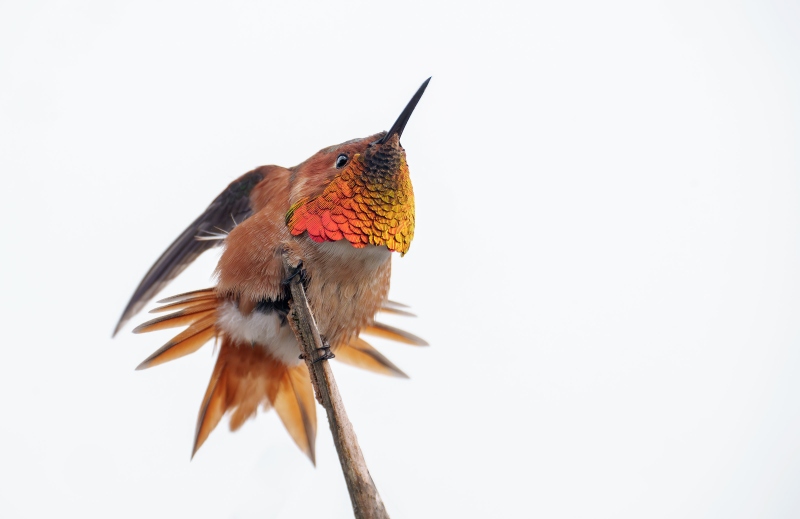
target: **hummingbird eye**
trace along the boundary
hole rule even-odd
[[[336,169],[340,169],[346,165],[348,161],[348,156],[345,154],[341,154],[336,158],[335,165]]]

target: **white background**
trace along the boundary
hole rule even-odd
[[[385,378],[337,364],[333,367],[375,481],[392,517],[794,518],[800,515],[800,198],[800,9],[795,2],[395,2],[391,3],[227,2],[98,2],[0,2],[0,208],[2,220],[0,412],[0,517],[326,518],[351,516],[349,501],[321,408],[316,469],[293,444],[274,413],[260,415],[233,435],[223,422],[191,463],[189,459],[196,414],[215,359],[211,345],[184,359],[140,373],[132,369],[170,335],[130,335],[131,324],[113,341],[110,333],[130,294],[153,261],[232,179],[260,164],[295,165],[322,147],[389,128],[422,80],[434,76],[403,136],[417,197],[417,235],[408,255],[396,259],[391,298],[412,305],[419,318],[391,320],[430,341],[430,349],[374,342],[412,378]],[[162,294],[209,286],[216,257],[208,254]]]

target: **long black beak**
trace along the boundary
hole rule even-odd
[[[384,137],[378,141],[378,144],[382,144],[388,140],[392,135],[397,134],[399,138],[402,134],[403,130],[411,115],[423,94],[431,78],[430,76],[420,87],[408,103],[401,114]]]

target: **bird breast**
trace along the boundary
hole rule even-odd
[[[304,265],[309,276],[307,291],[310,306],[321,332],[334,347],[340,343],[353,339],[361,328],[372,323],[375,314],[387,298],[389,289],[391,268],[391,253],[386,246],[370,246],[355,248],[346,240],[332,242],[316,243],[305,236],[304,241]]]
[[[387,298],[389,286],[391,252],[384,246],[372,246],[356,249],[348,241],[317,243],[305,237],[300,239],[304,267],[308,275],[307,296],[320,331],[334,348],[355,338],[362,327],[372,324],[375,314]],[[287,306],[282,312],[278,305],[259,304],[243,313],[235,299],[227,299],[218,310],[217,327],[242,347],[262,347],[274,358],[289,366],[298,365],[300,349],[293,332],[286,319]]]

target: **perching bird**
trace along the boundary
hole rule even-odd
[[[237,430],[259,407],[274,408],[297,445],[314,461],[316,425],[315,400],[307,368],[300,359],[300,347],[287,320],[291,296],[286,281],[294,272],[286,272],[281,256],[285,251],[302,272],[307,296],[321,334],[328,340],[337,360],[389,375],[406,375],[358,335],[365,332],[415,345],[426,345],[422,338],[375,321],[377,311],[406,313],[399,304],[388,301],[391,251],[406,253],[413,238],[415,222],[414,199],[405,152],[399,141],[405,126],[431,78],[420,87],[389,131],[325,148],[295,167],[262,166],[234,180],[158,259],[140,283],[124,311],[113,334],[203,252],[219,244],[225,247],[216,269],[217,283],[214,287],[164,299],[154,312],[172,312],[142,324],[133,331],[139,333],[180,326],[188,327],[139,365],[141,370],[193,353],[214,337],[220,344],[218,357],[199,412],[192,456],[226,413],[230,413],[230,429]]]

